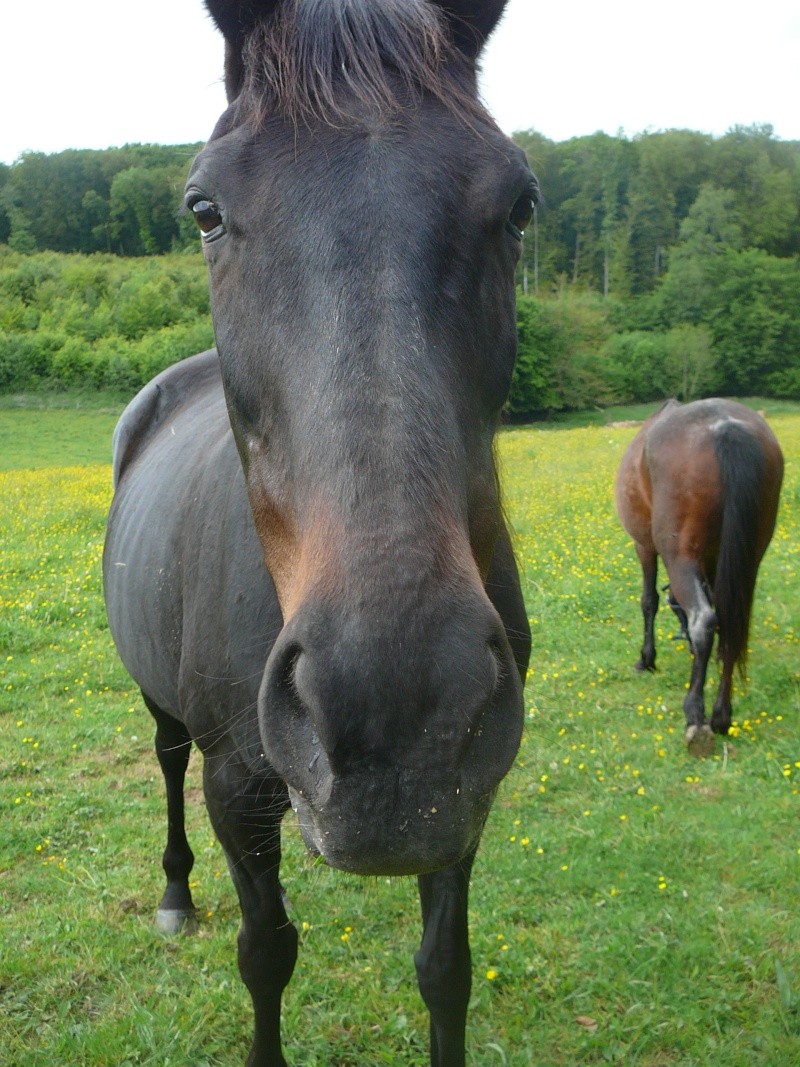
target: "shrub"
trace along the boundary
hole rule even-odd
[[[506,410],[513,415],[524,415],[552,408],[557,401],[553,386],[555,363],[554,356],[560,344],[559,330],[543,304],[534,299],[518,295],[517,304],[518,353]]]
[[[628,403],[632,401],[651,401],[672,395],[670,376],[667,371],[668,347],[665,332],[633,331],[614,335],[605,344],[603,354],[605,358],[605,375],[614,403]]]
[[[0,335],[0,392],[12,392],[36,389],[49,380],[51,376],[54,356],[64,345],[66,338],[62,335],[39,331],[33,333],[14,332]]]
[[[34,390],[49,386],[76,388],[108,387],[130,394],[167,365],[213,345],[205,265],[196,253],[133,261],[102,254],[88,256],[43,253],[26,257],[0,246],[0,392]]]
[[[90,344],[82,338],[76,337],[69,337],[58,351],[54,353],[51,365],[50,376],[55,384],[68,387],[78,387],[94,383],[94,361]]]
[[[137,275],[123,284],[115,304],[113,314],[113,325],[122,336],[131,339],[138,339],[154,329],[160,329],[173,323],[181,317],[182,309],[177,297],[174,286],[167,277],[150,278],[142,275]]]

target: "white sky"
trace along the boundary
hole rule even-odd
[[[688,128],[720,135],[734,124],[771,123],[781,139],[800,139],[800,4],[795,0],[763,0],[753,7],[714,0],[671,0],[670,4],[633,0],[546,2],[542,0],[509,0],[505,18],[484,55],[483,97],[505,131],[534,128],[556,141],[600,130],[631,135],[649,129]],[[100,148],[134,142],[176,143],[206,140],[225,102],[221,82],[223,50],[200,0],[142,0],[126,5],[100,0],[68,4],[60,0],[41,0],[37,3],[6,3],[3,15],[4,50],[0,66],[0,161],[11,162],[24,150],[57,151],[70,147]]]

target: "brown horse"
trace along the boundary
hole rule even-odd
[[[624,455],[616,479],[616,509],[621,522],[634,541],[643,572],[642,610],[644,621],[644,641],[637,670],[655,669],[654,620],[658,607],[657,558],[660,554],[668,570],[670,607],[675,611],[694,656],[690,686],[684,702],[687,747],[695,755],[706,755],[714,748],[712,731],[726,735],[731,723],[731,692],[734,667],[745,665],[752,603],[758,567],[774,531],[783,472],[783,456],[775,435],[760,415],[737,403],[721,399],[708,399],[682,405],[672,399],[645,422]],[[723,672],[709,727],[705,720],[703,689],[715,633],[719,633],[718,652]]]

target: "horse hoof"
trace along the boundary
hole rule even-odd
[[[693,724],[687,727],[685,735],[686,746],[690,755],[697,757],[705,757],[713,754],[714,748],[714,736],[710,728],[706,723],[699,726]]]
[[[176,935],[180,933],[187,935],[193,935],[199,930],[195,908],[189,909],[158,909],[156,917],[156,928],[164,935]]]

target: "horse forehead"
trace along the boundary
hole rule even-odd
[[[480,131],[458,122],[433,104],[410,116],[391,120],[368,116],[355,125],[336,127],[320,119],[299,128],[281,118],[268,119],[259,130],[245,123],[226,130],[220,137],[213,137],[198,156],[192,173],[202,179],[208,171],[212,186],[218,183],[231,198],[257,202],[271,190],[284,198],[315,201],[323,212],[337,200],[367,194],[386,197],[387,202],[418,199],[430,204],[449,191],[463,196],[472,188],[480,198],[511,165],[522,166],[511,143],[492,126]]]

